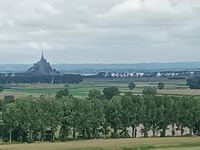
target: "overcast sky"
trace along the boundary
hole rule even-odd
[[[200,0],[0,0],[0,64],[7,64],[19,63],[23,64],[36,62],[39,59],[42,51],[44,52],[46,58],[52,63],[126,63],[161,62],[199,61],[200,61]]]

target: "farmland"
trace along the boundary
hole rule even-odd
[[[194,137],[190,138],[190,137],[181,138],[177,137],[175,138],[148,138],[128,139],[117,139],[97,140],[77,141],[68,142],[60,143],[44,143],[24,144],[20,144],[2,145],[0,146],[0,150],[28,150],[26,149],[32,150],[36,150],[34,149],[41,150],[47,149],[50,150],[65,150],[72,149],[77,150],[75,149],[90,150],[94,150],[92,149],[101,150],[115,150],[113,149],[122,150],[155,150],[153,149],[160,150],[196,150],[200,149],[200,138]]]
[[[10,144],[4,143],[0,145],[0,149],[15,150],[35,149],[40,150],[46,149],[53,150],[81,149],[86,150],[90,149],[103,150],[115,149],[122,150],[148,150],[152,149],[163,150],[195,150],[200,149],[200,138],[193,136],[195,137],[182,137],[160,138],[148,138],[126,139],[110,139],[104,140],[100,139],[96,140],[88,140],[68,142],[58,143],[60,142],[52,143],[45,142],[39,143],[36,142],[32,144]],[[86,98],[90,90],[95,89],[102,91],[105,87],[109,87],[113,86],[117,87],[122,95],[127,92],[130,92],[136,95],[141,95],[144,87],[157,87],[158,83],[162,81],[165,85],[165,88],[161,90],[158,90],[158,95],[171,95],[182,96],[186,95],[191,96],[200,96],[200,90],[189,89],[189,88],[186,84],[186,80],[180,79],[170,80],[166,78],[126,78],[100,79],[96,78],[94,79],[84,79],[83,83],[77,84],[69,84],[69,93],[75,97],[80,98]],[[12,95],[16,98],[26,97],[24,96],[32,95],[36,97],[43,95],[51,97],[55,97],[55,95],[58,91],[63,89],[65,85],[63,84],[19,84],[17,85],[5,85],[6,89],[0,94],[0,99],[2,99],[7,95]],[[136,88],[132,90],[128,89],[128,84],[133,81],[136,85]]]
[[[195,136],[191,137],[167,137],[168,133],[165,138],[160,138],[156,137],[152,138],[140,138],[114,139],[110,139],[102,140],[102,136],[96,140],[83,140],[63,142],[64,143],[57,142],[53,143],[47,142],[35,142],[31,144],[22,144],[24,143],[16,144],[8,144],[4,143],[0,145],[0,149],[13,150],[22,150],[31,149],[44,150],[42,149],[51,150],[60,150],[77,149],[90,150],[94,149],[99,150],[99,149],[104,150],[114,149],[123,150],[148,150],[152,149],[163,150],[191,150],[189,149],[195,150],[200,149],[200,138]],[[80,101],[82,101],[87,97],[90,90],[95,89],[102,90],[106,87],[114,86],[119,88],[121,94],[124,94],[126,92],[131,92],[136,95],[138,94],[141,95],[144,87],[156,87],[159,82],[164,82],[165,86],[164,90],[158,90],[158,95],[175,95],[179,96],[184,95],[193,95],[200,96],[200,90],[190,90],[186,84],[186,80],[170,80],[166,78],[149,78],[125,79],[84,79],[83,83],[77,84],[69,84],[69,92],[75,97],[81,98]],[[60,90],[64,88],[64,84],[21,84],[19,85],[7,85],[5,90],[0,94],[2,100],[5,95],[13,95],[17,98],[26,97],[24,96],[32,95],[36,97],[43,95],[51,97],[55,97],[55,94]],[[128,89],[128,84],[132,81],[136,84],[136,88],[132,90]],[[59,136],[59,131],[55,133],[57,139]],[[106,138],[110,138],[111,134],[107,134]],[[70,135],[68,139],[72,140],[72,135]],[[56,104],[54,104],[52,108],[54,109]],[[36,101],[28,101],[32,103]],[[60,107],[57,111],[60,112]],[[153,136],[150,133],[149,137]],[[171,136],[171,130],[169,134]],[[186,131],[184,135],[187,135]],[[161,136],[158,133],[157,136]],[[139,134],[138,132],[138,137],[140,137]],[[80,111],[80,108],[77,109]],[[179,136],[178,134],[175,136]],[[37,102],[40,103],[40,101]],[[40,107],[43,108],[43,106]],[[112,130],[109,131],[112,132]]]
[[[140,78],[126,79],[120,78],[118,79],[84,79],[83,83],[77,84],[70,84],[70,90],[69,88],[70,94],[71,94],[76,97],[85,97],[88,95],[89,91],[93,89],[97,89],[102,91],[104,87],[115,86],[119,88],[121,93],[127,92],[131,92],[135,94],[141,94],[142,91],[145,86],[157,86],[158,82],[164,82],[166,87],[162,90],[157,91],[159,94],[178,95],[195,95],[199,96],[200,94],[200,90],[193,90],[189,89],[186,85],[186,80],[169,80],[166,78]],[[56,93],[58,91],[64,87],[64,85],[60,84],[56,85],[42,84],[22,84],[20,85],[9,85],[7,90],[6,88],[2,94],[1,92],[1,98],[2,98],[6,95],[13,95],[17,98],[23,96],[31,95],[38,96],[42,94],[45,95],[54,96]],[[131,81],[135,82],[137,87],[133,91],[129,90],[128,85]]]

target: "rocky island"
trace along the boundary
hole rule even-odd
[[[52,69],[51,65],[47,61],[44,57],[43,52],[41,58],[41,59],[30,68],[28,69],[26,73],[32,75],[36,76],[47,75],[60,75],[60,72],[58,71],[55,70],[57,69]]]

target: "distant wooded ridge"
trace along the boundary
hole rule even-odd
[[[53,64],[52,66],[58,70],[64,73],[75,73],[84,74],[97,73],[102,71],[109,72],[116,72],[125,71],[129,72],[134,71],[179,71],[189,71],[200,70],[200,62],[180,62],[176,63],[150,63],[130,64]],[[11,72],[14,73],[24,72],[25,71],[33,65],[31,64],[0,64],[0,72],[5,73]]]
[[[72,83],[79,83],[83,81],[83,79],[81,75],[77,74],[78,75],[73,74],[59,75],[53,75],[55,76],[47,75],[36,76],[23,74],[22,75],[8,76],[6,76],[0,75],[0,84],[13,84],[28,83],[33,84],[40,83],[55,84]]]

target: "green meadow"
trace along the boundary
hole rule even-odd
[[[200,95],[200,90],[190,90],[186,84],[186,80],[170,80],[166,78],[131,78],[133,79],[127,78],[119,78],[117,79],[84,79],[83,83],[77,84],[69,84],[70,89],[69,87],[70,94],[76,97],[85,97],[87,96],[89,91],[93,89],[97,89],[102,91],[104,87],[114,86],[118,87],[120,91],[122,94],[126,92],[131,92],[135,94],[141,94],[142,91],[144,87],[149,86],[156,87],[159,81],[160,82],[164,82],[166,87],[162,90],[158,90],[159,95],[160,94],[175,95]],[[53,96],[57,93],[56,92],[65,87],[61,84],[57,85],[43,84],[20,84],[18,85],[7,85],[7,89],[5,89],[1,96],[2,97],[6,95],[13,95],[16,97],[26,96],[29,95],[38,96],[43,94],[44,95]],[[137,87],[133,90],[128,89],[128,83],[132,81],[135,82]]]

